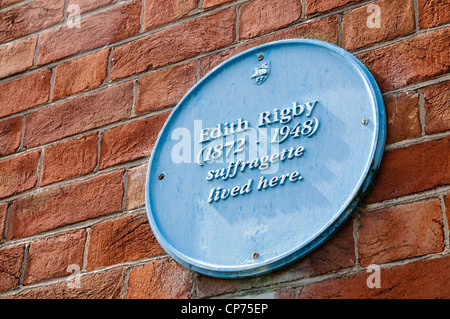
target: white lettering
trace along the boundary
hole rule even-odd
[[[298,171],[293,171],[295,172],[291,173],[284,174],[279,177],[275,176],[273,177],[268,181],[264,175],[260,177],[257,189],[259,191],[267,189],[269,187],[275,187],[279,185],[284,185],[286,180],[288,180],[292,183],[294,183],[303,179],[303,178]]]
[[[317,103],[317,101],[316,101],[309,103],[305,103],[305,105],[308,111],[307,114],[304,114],[308,117],[310,117],[310,116],[313,110]]]
[[[280,111],[275,108],[273,114],[267,111],[259,113],[259,119],[258,126],[260,127],[268,125],[279,122],[283,124],[289,123],[294,118],[300,116],[304,113],[306,107],[307,111],[305,115],[306,117],[310,117],[313,111],[315,106],[317,105],[318,101],[314,101],[312,102],[308,102],[301,105],[296,102],[293,102],[291,107],[285,108]]]

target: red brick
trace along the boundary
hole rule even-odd
[[[40,151],[34,151],[7,159],[0,161],[0,198],[5,197],[19,193],[32,188],[37,184],[37,169],[40,156]]]
[[[128,177],[126,199],[126,204],[125,209],[128,210],[135,209],[141,207],[145,205],[145,186],[147,171],[148,163],[140,166],[133,168],[128,171]]]
[[[158,243],[152,232],[145,213],[138,213],[99,223],[93,226],[90,232],[90,237],[87,256],[87,263],[86,268],[89,270],[121,263],[145,258],[162,254],[165,252]]]
[[[284,274],[281,276],[285,279],[293,280],[321,275],[347,268],[354,267],[356,259],[354,250],[355,244],[353,236],[353,220],[350,219],[327,241],[321,246],[295,264],[291,266],[287,269],[280,272]]]
[[[295,299],[296,289],[290,288],[284,288],[280,290],[257,293],[254,292],[247,295],[243,295],[239,296],[239,299],[291,299]]]
[[[348,50],[352,50],[381,41],[390,39],[415,31],[414,5],[413,0],[379,0],[353,10],[348,13],[343,15],[341,28],[342,40],[342,47]],[[375,4],[380,7],[380,28],[369,28],[368,20],[373,18],[373,11],[368,9]]]
[[[24,147],[32,147],[50,142],[108,124],[112,123],[130,116],[133,100],[133,94],[134,86],[133,82],[127,82],[122,84],[117,85],[92,93],[64,101],[44,108],[32,113],[27,116],[24,138]]]
[[[58,65],[55,70],[55,75],[53,96],[53,100],[57,100],[61,98],[75,94],[87,90],[97,88],[103,83],[107,76],[108,57],[111,50],[107,49],[105,50],[99,51]]]
[[[179,25],[177,25],[123,45],[116,48],[114,52],[114,61],[111,73],[111,77],[113,80],[142,72],[163,66],[172,63],[229,45],[234,42],[235,37],[236,12],[235,8],[230,8],[191,20]]]
[[[187,299],[192,297],[193,273],[169,258],[153,260],[144,266],[132,269],[129,276],[127,295],[127,299]]]
[[[15,246],[11,247],[0,249],[0,292],[12,289],[19,285],[20,273],[24,256],[24,246]]]
[[[361,1],[362,0],[306,0],[305,7],[305,13],[307,16],[326,11],[350,4]]]
[[[9,298],[14,299],[121,299],[123,295],[123,290],[125,274],[125,269],[121,267],[112,269],[98,273],[89,274],[80,276],[79,288],[69,281],[72,277],[63,281],[47,285],[23,290]]]
[[[153,72],[139,79],[139,84],[138,97],[136,107],[136,113],[144,113],[149,111],[153,111],[165,108],[177,104],[181,99],[196,82],[196,61],[187,63],[171,67],[161,70]]]
[[[376,184],[374,189],[366,200],[367,203],[373,203],[384,200],[418,192],[423,191],[444,185],[450,184],[450,137],[446,137],[441,139],[422,143],[404,148],[387,151],[384,155],[379,172],[376,178]]]
[[[80,230],[60,235],[46,238],[31,242],[28,256],[25,274],[24,283],[26,285],[49,279],[68,276],[68,270],[69,265],[78,265],[81,270],[83,263],[83,258],[86,239],[86,230]]]
[[[46,31],[42,33],[41,37],[38,60],[38,65],[45,64],[74,54],[80,52],[96,48],[127,38],[139,32],[140,24],[141,1],[137,0],[128,2],[88,16],[81,19],[81,24],[80,28],[70,27],[65,24]]]
[[[206,9],[209,8],[224,4],[232,2],[237,0],[203,0],[203,3],[202,8]]]
[[[0,116],[5,116],[26,110],[38,105],[45,103],[49,100],[52,71],[47,69],[39,71],[21,77],[11,81],[0,84],[0,92],[2,92],[2,97],[0,100]]]
[[[428,28],[433,27],[450,22],[450,1],[446,0],[418,0],[419,24],[420,28]]]
[[[9,10],[0,13],[0,42],[3,42],[9,39],[14,39],[51,26],[61,21],[63,19],[65,0],[35,0],[15,7]]]
[[[255,0],[242,6],[241,9],[239,30],[241,39],[248,39],[256,36],[265,33],[284,27],[300,19],[302,10],[300,0],[283,0],[279,1],[265,0]]]
[[[450,49],[450,28],[444,28],[401,41],[357,55],[357,57],[370,69],[382,91],[388,91],[435,77],[449,72],[450,68],[450,56],[448,53]]]
[[[317,21],[286,29],[238,45],[234,47],[212,55],[205,57],[200,60],[200,75],[203,76],[208,72],[225,60],[239,53],[256,46],[274,41],[295,38],[303,38],[316,39],[336,44],[338,43],[338,20],[337,16],[332,16]]]
[[[6,218],[8,206],[8,203],[0,203],[0,242],[3,238],[4,233]]]
[[[266,36],[262,38],[265,42],[270,42],[278,40],[289,39],[303,38],[320,40],[331,43],[337,45],[338,43],[338,16],[331,16],[319,20],[297,26],[286,29]]]
[[[7,155],[13,153],[17,151],[20,145],[22,128],[23,122],[23,117],[19,116],[20,117],[16,117],[0,121],[0,156]]]
[[[440,252],[444,249],[444,235],[442,229],[442,221],[440,204],[438,200],[432,200],[411,204],[405,204],[369,213],[365,215],[361,218],[359,231],[358,246],[361,266],[367,266],[371,264],[378,264],[401,259],[417,256]]]
[[[381,288],[368,288],[367,283],[368,277],[374,273],[360,273],[352,276],[336,279],[332,279],[313,284],[307,285],[300,291],[299,298],[334,299],[430,299],[441,298],[446,299],[450,294],[450,257],[440,258],[412,263],[393,268],[386,269],[382,268],[380,271],[380,278]]]
[[[251,42],[246,42],[238,45],[231,48],[226,49],[218,53],[215,53],[200,59],[200,76],[203,77],[217,66],[223,62],[239,53],[258,45],[253,42],[255,41],[249,41]]]
[[[450,129],[450,80],[442,83],[427,87],[423,89],[424,98],[425,102],[426,125],[425,132],[428,134],[440,132],[445,131]]]
[[[24,1],[22,0],[0,0],[0,8],[4,8],[4,7],[12,5],[21,1]]]
[[[42,190],[31,195],[15,200],[10,207],[10,213],[6,237],[9,241],[14,238],[21,238],[63,226],[109,214],[121,210],[123,194],[123,171],[114,171],[85,180],[75,182],[61,186]]]
[[[98,135],[95,133],[55,144],[45,148],[44,155],[41,181],[40,185],[42,186],[78,176],[84,175],[93,171],[97,163]]]
[[[388,144],[397,142],[415,137],[421,136],[422,129],[421,127],[419,109],[419,93],[413,91],[396,93],[385,96],[385,105],[387,116],[387,123],[388,127],[387,132],[386,143]]]
[[[170,112],[166,112],[147,119],[138,120],[133,122],[116,127],[104,133],[101,141],[100,162],[100,169],[144,157],[150,155],[157,138]]]
[[[94,0],[96,1],[90,0],[69,0],[69,6],[77,5],[80,7],[80,11],[81,13],[89,11],[100,7],[109,4],[113,2],[115,0]],[[68,10],[69,16],[73,15],[76,12]]]
[[[10,43],[0,46],[0,78],[2,78],[26,70],[32,66],[33,64],[37,40],[37,35],[29,38],[23,39]]]
[[[167,1],[153,0],[148,0],[145,5],[144,20],[144,26],[145,30],[149,30],[159,26],[161,26],[180,19],[188,16],[191,11],[197,8],[198,0],[171,0]]]
[[[293,281],[316,276],[355,266],[355,259],[353,232],[353,221],[348,221],[331,239],[309,255],[289,266],[272,273],[253,279],[238,279],[234,280],[226,279],[219,279],[202,275],[197,278],[197,294],[199,298],[206,298],[253,288],[270,285],[273,286],[279,283]]]

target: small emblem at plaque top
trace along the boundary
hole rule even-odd
[[[251,78],[255,84],[260,85],[266,81],[270,74],[270,62],[264,62],[266,63],[262,63],[261,66],[258,67],[254,69],[253,73],[251,76]]]

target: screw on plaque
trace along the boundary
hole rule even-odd
[[[163,180],[165,178],[165,174],[160,174],[158,177],[159,180]]]
[[[257,59],[258,61],[262,61],[264,59],[264,55],[263,54],[259,54],[261,55],[258,55]]]
[[[368,125],[369,123],[369,119],[368,118],[364,118],[362,121],[363,126],[364,125]]]
[[[254,260],[258,258],[259,258],[259,254],[256,252],[255,251],[252,255],[252,257]]]

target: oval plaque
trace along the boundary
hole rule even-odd
[[[146,205],[149,222],[155,236],[166,252],[183,265],[201,273],[215,277],[232,278],[261,275],[285,265],[309,253],[329,238],[346,220],[368,191],[380,164],[385,144],[386,122],[383,100],[377,84],[367,69],[352,55],[339,47],[316,40],[295,39],[269,43],[246,51],[222,63],[195,85],[179,103],[168,119],[154,147],[148,170],[146,186]]]

